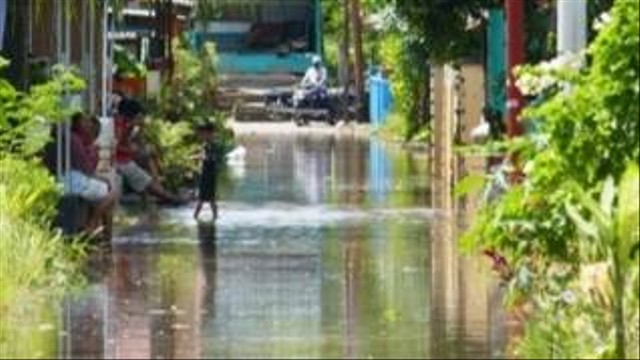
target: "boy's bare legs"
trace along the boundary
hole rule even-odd
[[[196,204],[196,205],[194,213],[194,217],[197,221],[199,218],[199,216],[202,209],[203,203],[203,202],[199,200]]]
[[[218,219],[218,210],[217,203],[214,199],[213,201],[210,201],[209,204],[213,215],[213,219],[214,221]]]

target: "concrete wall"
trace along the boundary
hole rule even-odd
[[[431,171],[434,176],[444,178],[453,183],[461,176],[456,172],[454,148],[455,144],[471,144],[471,131],[480,123],[485,100],[484,79],[484,71],[481,64],[466,64],[457,69],[449,65],[432,67],[431,86],[432,90],[431,111],[433,122],[431,160]],[[447,201],[447,195],[441,201]]]

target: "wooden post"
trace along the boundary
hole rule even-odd
[[[355,51],[355,72],[354,76],[357,95],[357,115],[358,121],[365,121],[364,104],[365,89],[364,88],[364,65],[362,41],[362,29],[360,0],[351,0],[351,15],[353,30],[353,35]]]
[[[524,104],[524,100],[522,95],[515,83],[514,68],[524,63],[525,59],[524,30],[524,2],[519,0],[506,0],[505,5],[508,33],[507,40],[508,81],[507,96],[507,111],[508,115],[507,122],[507,131],[510,138],[518,136],[522,133],[522,129],[518,119]]]

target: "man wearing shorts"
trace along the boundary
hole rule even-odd
[[[132,140],[142,123],[143,117],[143,111],[141,106],[135,101],[127,99],[121,102],[118,113],[115,117],[115,127],[117,140],[116,155],[116,168],[118,172],[124,180],[135,192],[140,193],[147,192],[173,204],[182,204],[184,200],[175,195],[170,193],[163,188],[159,182],[140,166],[135,162],[136,150],[132,144]]]

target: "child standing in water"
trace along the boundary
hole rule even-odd
[[[197,202],[193,218],[198,219],[204,203],[209,203],[212,212],[214,221],[218,218],[218,212],[216,200],[216,196],[217,178],[219,169],[222,165],[224,150],[217,136],[214,124],[207,122],[198,126],[198,135],[203,144],[203,150],[200,157],[202,160],[199,188],[198,202]]]

